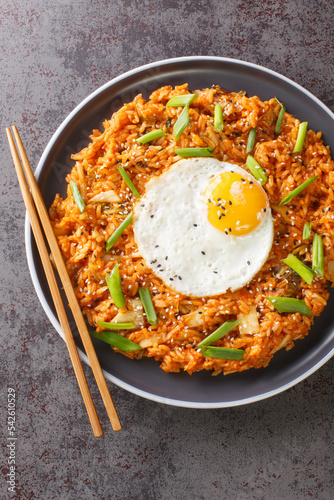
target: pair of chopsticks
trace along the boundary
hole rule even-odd
[[[12,126],[12,130],[17,144],[18,151],[10,128],[6,129],[8,139],[22,195],[36,242],[38,250],[47,279],[60,324],[62,328],[69,353],[95,437],[101,437],[103,433],[90,392],[77,349],[63,304],[48,252],[40,225],[42,226],[52,254],[59,275],[82,341],[112,426],[115,431],[121,430],[121,425],[91,339],[77,299],[75,294],[58,244],[41,194],[16,126]]]

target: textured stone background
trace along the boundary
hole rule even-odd
[[[163,58],[188,55],[211,55],[233,57],[260,64],[284,74],[309,89],[334,111],[333,0],[266,0],[254,3],[250,0],[165,0],[55,0],[48,2],[41,0],[0,0],[1,73],[0,78],[1,215],[0,222],[1,306],[0,369],[1,385],[1,498],[78,500],[87,499],[139,500],[302,499],[330,499],[334,498],[333,475],[333,429],[334,359],[309,378],[281,395],[249,406],[209,411],[174,408],[144,400],[109,384],[124,430],[118,433],[112,432],[89,368],[85,369],[105,434],[98,440],[94,438],[72,371],[65,346],[49,322],[35,294],[26,262],[24,240],[24,211],[4,132],[5,126],[16,123],[21,131],[32,165],[36,165],[53,132],[75,105],[101,84],[131,68]],[[8,387],[15,387],[17,396],[17,486],[15,495],[7,493],[6,403]]]

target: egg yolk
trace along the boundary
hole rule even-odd
[[[266,194],[260,185],[255,181],[250,180],[236,172],[230,171],[221,174],[213,179],[209,184],[205,192],[205,197],[208,208],[208,217],[209,221],[213,226],[227,234],[238,235],[244,235],[255,229],[260,223],[268,207]]]

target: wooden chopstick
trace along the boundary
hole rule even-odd
[[[46,207],[28,159],[16,126],[12,126],[13,131],[21,158],[27,180],[30,187],[33,200],[32,201],[20,161],[10,129],[6,129],[17,174],[20,182],[23,186],[22,194],[25,193],[24,198],[30,199],[29,206],[29,211],[34,207],[34,202],[58,272],[80,335],[82,341],[111,423],[114,430],[117,431],[121,429],[121,425],[99,362],[77,299],[74,292],[59,246],[53,231]],[[89,417],[96,436],[102,435],[102,430],[98,421],[95,408],[91,398],[86,380],[80,377],[80,389],[84,390],[85,396],[83,396]],[[70,328],[64,330],[62,326],[65,335],[73,339],[68,342],[76,348],[71,350],[70,355],[73,364],[72,356],[78,356],[79,366],[76,360],[75,371],[80,371],[79,364],[83,373],[82,367]],[[60,299],[60,304],[57,299],[57,306],[64,310],[55,277],[50,286],[51,292],[57,289]],[[45,245],[43,236],[40,230],[40,235],[35,237],[37,242]],[[47,258],[42,259],[48,262],[50,268],[54,278],[53,270],[46,250]],[[34,209],[38,226],[39,228],[39,224],[37,214]],[[61,312],[56,314],[61,315],[63,321],[64,317]],[[29,216],[31,223],[30,213]],[[87,394],[88,389],[89,397]]]
[[[88,386],[78,352],[65,311],[52,266],[49,257],[48,252],[39,223],[38,217],[27,183],[10,129],[8,127],[6,131],[20,187],[22,195],[29,217],[30,222],[34,235],[38,250],[49,286],[58,317],[61,326],[77,380],[93,430],[95,437],[99,437],[103,435],[102,430]]]

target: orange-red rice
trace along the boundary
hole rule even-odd
[[[165,107],[171,96],[190,93],[186,84],[175,88],[167,86],[154,91],[147,102],[140,94],[131,102],[126,104],[104,123],[104,131],[93,130],[89,146],[73,156],[75,165],[66,180],[76,181],[86,205],[85,211],[81,214],[68,187],[66,200],[57,195],[50,209],[50,216],[78,299],[91,327],[102,332],[96,321],[111,321],[119,311],[113,304],[105,280],[106,273],[118,262],[122,280],[122,286],[128,305],[133,303],[131,299],[138,296],[138,285],[149,286],[158,318],[157,325],[151,326],[147,323],[135,330],[122,332],[128,339],[147,347],[126,356],[139,358],[143,356],[154,357],[166,372],[212,370],[214,374],[227,373],[266,366],[276,351],[284,347],[288,350],[292,348],[295,340],[307,335],[313,322],[313,317],[303,316],[299,313],[279,314],[266,299],[266,296],[294,296],[305,301],[314,316],[320,315],[328,300],[327,280],[333,281],[334,196],[333,191],[334,171],[329,149],[322,143],[321,134],[308,129],[302,154],[292,154],[300,121],[289,113],[285,114],[280,134],[275,137],[274,130],[280,107],[276,99],[263,102],[257,97],[247,97],[244,92],[228,93],[218,87],[196,91],[198,97],[189,108],[190,124],[175,144],[172,127],[183,108]],[[265,188],[273,211],[275,234],[273,246],[268,259],[262,269],[248,285],[237,291],[213,297],[193,298],[181,295],[172,290],[153,273],[138,253],[130,224],[109,253],[105,252],[105,242],[133,206],[134,198],[117,170],[117,166],[123,165],[140,192],[144,194],[146,182],[153,176],[158,176],[180,158],[172,151],[176,147],[213,147],[216,158],[245,167],[247,137],[252,127],[257,127],[256,142],[253,154],[269,176]],[[259,333],[249,334],[235,329],[215,345],[243,349],[247,352],[242,361],[205,358],[195,346],[225,321],[248,313],[255,304],[259,323]],[[310,263],[312,238],[303,242],[302,233],[305,221],[312,221],[312,230],[322,236],[325,249],[325,278],[318,277],[309,285],[281,265],[283,260],[292,250],[306,262]],[[312,175],[319,175],[318,179],[288,205],[279,207],[280,199]],[[156,128],[162,128],[168,135],[140,146],[134,139]],[[215,103],[221,103],[224,116],[224,130],[219,134],[212,125]],[[121,199],[121,203],[89,202],[96,194],[114,190]]]

